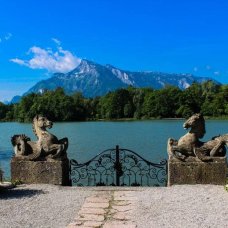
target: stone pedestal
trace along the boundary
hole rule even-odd
[[[66,159],[62,161],[53,160],[47,161],[26,161],[20,160],[15,157],[11,159],[11,178],[12,182],[17,181],[21,181],[22,183],[31,184],[46,184],[63,185],[67,186],[72,184],[70,182],[69,171],[69,161],[70,160]]]
[[[188,160],[184,162],[174,158],[169,159],[168,164],[168,186],[174,185],[189,184],[206,184],[225,185],[226,182],[227,166],[226,158],[213,158],[213,161],[207,162],[203,162],[197,158],[193,157],[189,158],[188,159]]]

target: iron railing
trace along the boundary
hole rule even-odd
[[[109,149],[104,151],[96,156],[92,159],[80,165],[75,159],[70,160],[70,165],[71,169],[70,174],[72,182],[72,185],[81,186],[165,186],[167,181],[167,160],[163,159],[160,163],[153,163],[145,159],[138,154],[131,150],[127,149],[120,149],[117,145],[115,149]]]

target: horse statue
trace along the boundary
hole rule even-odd
[[[45,117],[41,115],[36,115],[33,120],[33,131],[36,136],[38,140],[37,141],[33,141],[28,137],[24,135],[14,135],[11,140],[15,152],[15,156],[20,159],[33,161],[35,160],[56,159],[62,159],[67,157],[66,152],[68,145],[68,139],[64,138],[59,140],[56,136],[47,131],[47,128],[52,129],[53,123]]]
[[[190,129],[188,133],[187,133],[178,140],[170,138],[168,140],[167,150],[168,152],[169,158],[174,157],[180,160],[184,161],[191,156],[196,157],[203,161],[210,161],[214,157],[224,157],[226,153],[226,149],[225,145],[228,145],[228,135],[226,134],[222,136],[213,137],[211,141],[205,142],[199,141],[204,136],[206,132],[205,127],[205,121],[203,115],[198,113],[191,116],[182,126],[186,129]]]
[[[213,157],[225,157],[226,153],[226,146],[228,146],[228,134],[225,134],[221,136],[216,136],[211,139],[213,140],[208,140],[210,141],[204,143],[201,147],[197,148],[196,146],[194,149],[194,153],[196,157],[203,161],[211,161]]]

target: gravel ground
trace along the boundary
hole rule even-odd
[[[228,227],[228,192],[225,191],[223,186],[207,185],[184,185],[180,186],[174,186],[166,188],[148,188],[136,193],[139,201],[136,211],[137,220],[136,221],[139,228],[158,228],[163,227],[167,228],[171,227],[180,228],[196,228],[200,227],[207,228],[223,228]]]
[[[163,227],[188,228],[202,227],[207,228],[221,227],[223,228],[228,227],[228,192],[225,191],[223,186],[207,185],[197,185],[193,186],[189,185],[166,187],[136,188],[118,188],[112,187],[90,188],[62,187],[46,185],[32,185],[28,186],[21,186],[15,189],[0,194],[0,228],[11,227],[53,227],[51,228],[65,227],[73,220],[83,203],[86,197],[95,193],[95,191],[104,191],[108,190],[115,191],[121,190],[134,191],[133,194],[138,198],[137,206],[134,212],[135,213],[134,220],[139,228],[158,228]]]
[[[17,227],[23,228],[32,227],[49,227],[54,228],[65,227],[73,220],[84,201],[86,197],[92,194],[90,190],[86,191],[81,188],[64,187],[48,185],[31,185],[27,186],[21,186],[6,192],[0,192],[0,228]]]

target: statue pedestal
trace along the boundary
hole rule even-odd
[[[189,184],[206,184],[225,185],[226,182],[227,168],[226,158],[213,158],[213,161],[209,162],[203,162],[197,158],[193,157],[189,157],[187,161],[184,162],[179,160],[175,158],[170,158],[168,161],[168,186],[174,185]]]
[[[62,161],[53,160],[47,161],[26,161],[20,160],[15,157],[11,159],[11,180],[12,182],[17,181],[21,181],[22,183],[29,184],[47,184],[62,185],[66,186],[71,185],[70,181],[69,172],[70,168],[68,159],[66,159]]]

